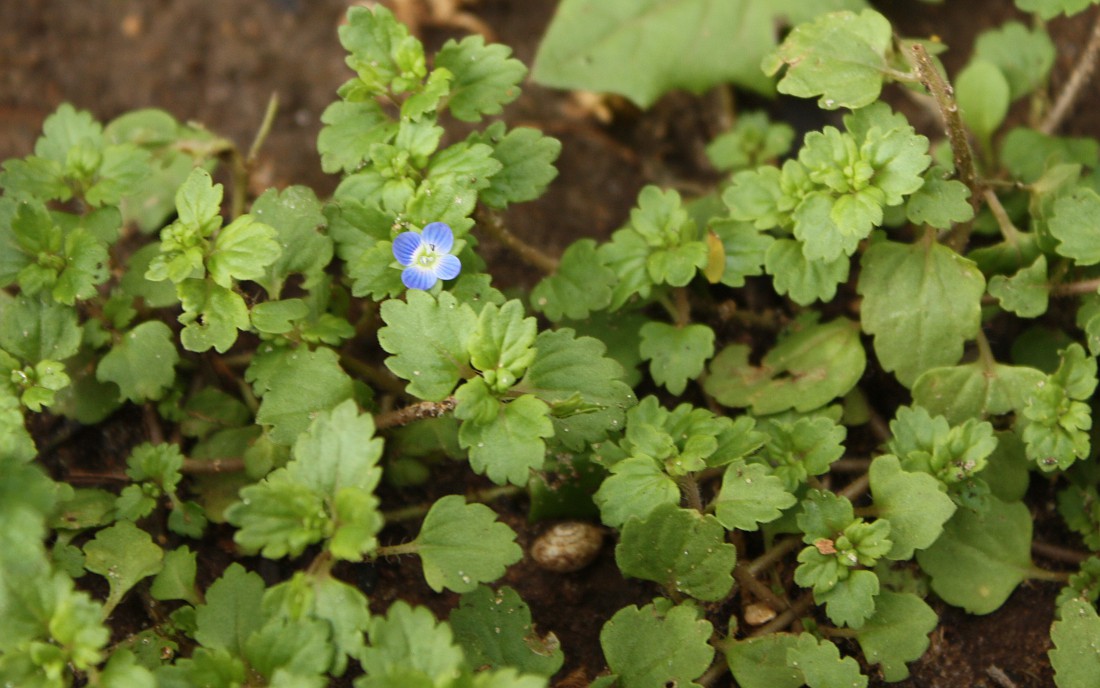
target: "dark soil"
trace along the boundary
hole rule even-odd
[[[44,118],[64,101],[91,111],[103,122],[134,108],[161,107],[181,120],[194,120],[248,148],[272,92],[279,95],[280,108],[253,180],[257,188],[305,183],[323,195],[334,189],[336,179],[322,174],[315,148],[321,113],[349,74],[335,32],[349,3],[345,0],[253,0],[245,2],[102,0],[0,0],[0,160],[30,153]],[[568,94],[527,84],[522,97],[505,111],[509,124],[536,126],[563,141],[559,178],[541,200],[512,208],[505,219],[512,230],[553,255],[579,237],[605,238],[625,220],[640,187],[649,182],[686,188],[712,177],[702,161],[701,146],[719,131],[714,98],[670,94],[646,113],[611,100],[609,124]],[[928,651],[900,686],[1050,686],[1053,678],[1046,656],[1056,587],[1048,582],[1022,585],[998,612],[977,618],[933,601],[942,619]],[[597,636],[602,623],[621,606],[645,603],[658,592],[649,585],[620,578],[609,546],[593,566],[576,574],[550,574],[525,561],[511,569],[503,583],[514,586],[530,605],[540,629],[558,634],[568,659],[558,685],[584,686],[604,667]],[[899,34],[918,38],[936,33],[952,49],[941,57],[952,73],[966,60],[976,32],[1017,16],[1011,0],[975,0],[934,5],[911,1],[882,0],[879,7],[895,20]],[[62,474],[121,473],[116,464],[143,435],[140,413],[123,412],[103,428],[87,429],[51,463]],[[466,8],[529,65],[554,8],[553,0],[481,0]],[[424,586],[416,561],[385,561],[339,571],[348,580],[360,580],[381,608],[397,597],[429,606],[444,615],[457,596],[434,594]],[[1093,15],[1051,22],[1061,56],[1053,82],[1056,90],[1084,46]],[[433,24],[428,0],[411,0],[400,4],[421,21],[417,32],[431,48],[465,32],[461,27]],[[530,284],[534,276],[503,249],[486,243],[485,253],[502,285]],[[1099,136],[1097,92],[1094,87],[1067,122],[1063,133]],[[210,537],[198,545],[204,578],[209,581],[229,562],[227,538]],[[1049,492],[1039,489],[1032,502],[1043,537],[1075,545],[1056,524]],[[522,500],[494,503],[525,545],[538,533],[527,521]],[[899,98],[894,106],[907,108],[914,125],[933,135],[940,125]],[[387,509],[436,496],[413,491],[389,494]],[[140,605],[119,607],[119,628],[142,623]],[[474,486],[465,472],[452,472],[458,482],[435,487],[452,492]],[[399,525],[383,532],[383,542],[396,542],[415,535]],[[269,578],[285,578],[291,568],[267,563],[260,569]],[[45,424],[38,430],[47,435],[62,425]],[[1040,560],[1036,563],[1057,569],[1066,565]],[[771,107],[800,107],[783,101]]]

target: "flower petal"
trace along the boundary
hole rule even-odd
[[[392,249],[394,257],[403,265],[410,265],[413,261],[415,252],[421,245],[423,240],[420,234],[409,231],[398,235],[394,240]]]
[[[422,233],[422,240],[426,243],[433,245],[438,253],[449,253],[454,244],[453,234],[451,228],[446,224],[442,222],[432,222],[425,226]]]
[[[415,289],[426,290],[431,288],[438,279],[432,270],[413,265],[406,268],[402,271],[402,281],[405,286],[410,289]]]
[[[441,279],[448,280],[455,278],[461,271],[461,262],[456,256],[449,254],[444,254],[439,256],[434,267],[434,272],[435,276]]]

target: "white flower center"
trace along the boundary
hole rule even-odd
[[[422,244],[417,250],[413,260],[415,264],[423,268],[431,268],[437,262],[438,254],[434,244]]]

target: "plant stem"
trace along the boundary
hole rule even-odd
[[[523,489],[513,485],[507,485],[498,487],[487,488],[467,493],[465,497],[468,502],[486,503],[502,497],[514,496],[522,493]],[[420,518],[427,514],[435,502],[427,502],[390,511],[383,512],[384,523],[392,523]]]
[[[972,150],[953,95],[953,90],[943,79],[935,67],[924,46],[915,42],[910,48],[910,57],[922,84],[926,87],[933,98],[945,123],[947,135],[952,149],[956,172],[960,179],[970,190],[970,202],[976,214],[982,197],[982,188],[975,169]],[[968,241],[972,226],[972,220],[955,226],[950,233],[945,243],[960,253]]]
[[[439,402],[424,401],[399,409],[374,416],[375,429],[380,430],[397,426],[402,426],[414,421],[429,418],[436,418],[453,411],[456,405],[456,400],[454,396],[450,396]]]
[[[192,475],[240,472],[247,468],[243,457],[225,457],[223,458],[205,459],[201,460],[188,458],[183,461],[181,472]]]
[[[514,252],[526,263],[548,275],[555,273],[559,264],[558,260],[548,255],[539,249],[526,243],[507,229],[503,224],[501,217],[495,212],[479,207],[475,213],[475,219],[487,232]]]
[[[1075,295],[1095,293],[1100,290],[1100,278],[1095,278],[1091,279],[1057,285],[1051,288],[1051,294],[1055,296],[1071,296]]]
[[[373,386],[395,394],[404,394],[405,390],[404,384],[392,377],[378,370],[374,367],[348,354],[340,354],[340,364],[367,381]]]
[[[1076,101],[1095,68],[1098,54],[1100,54],[1100,13],[1097,13],[1089,40],[1070,76],[1056,100],[1054,105],[1042,122],[1039,127],[1039,131],[1048,135],[1053,134],[1061,125]]]
[[[1021,233],[1011,220],[996,194],[988,187],[983,190],[983,196],[991,212],[998,224],[999,229],[1006,243],[1014,247],[1019,247]]]
[[[748,637],[759,637],[768,635],[783,630],[805,613],[814,605],[814,601],[812,593],[807,593],[791,605],[788,609],[784,611],[771,621],[750,633]]]
[[[1032,552],[1045,558],[1057,561],[1078,565],[1090,558],[1090,554],[1083,552],[1040,541],[1033,541],[1031,547]]]
[[[777,595],[769,588],[758,580],[753,574],[749,572],[748,568],[743,562],[738,561],[732,573],[740,586],[757,598],[765,602],[777,611],[785,609],[790,607],[790,603]]]
[[[801,544],[801,540],[796,536],[790,536],[781,541],[773,546],[758,557],[747,564],[745,568],[748,573],[755,577],[781,559],[790,552],[798,548]]]
[[[398,545],[384,546],[380,546],[375,552],[373,556],[376,558],[382,557],[397,556],[416,553],[420,546],[415,541]]]
[[[701,513],[705,512],[698,483],[693,475],[683,475],[676,480],[688,507]]]
[[[1026,569],[1026,574],[1028,578],[1033,579],[1060,583],[1064,584],[1068,582],[1070,573],[1064,572],[1052,571],[1035,566]]]
[[[992,370],[996,364],[996,360],[989,343],[988,339],[985,335],[983,330],[979,329],[976,336],[976,341],[979,353],[979,357],[985,370]]]
[[[691,307],[686,287],[676,287],[673,290],[675,324],[677,328],[682,328],[691,323]]]
[[[278,99],[277,94],[273,93],[269,100],[265,113],[247,156],[242,156],[237,146],[232,146],[229,151],[231,162],[233,181],[230,209],[230,217],[235,218],[243,214],[247,198],[249,183],[256,156],[270,131],[278,106]]]

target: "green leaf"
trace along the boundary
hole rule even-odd
[[[1050,636],[1055,647],[1049,651],[1050,664],[1054,668],[1056,685],[1060,688],[1086,688],[1095,683],[1096,676],[1100,675],[1100,620],[1094,607],[1084,600],[1072,600],[1059,607],[1060,620],[1053,623]]]
[[[846,429],[827,417],[807,416],[793,420],[767,419],[760,426],[767,438],[762,451],[751,459],[770,466],[774,475],[781,479],[786,490],[793,493],[812,476],[822,475],[828,471],[832,463],[843,455]]]
[[[239,528],[234,539],[247,548],[262,548],[263,556],[271,558],[300,554],[305,546],[327,538],[329,551],[338,559],[356,561],[377,547],[376,535],[383,524],[373,492],[381,476],[378,465],[382,449],[381,440],[375,437],[372,416],[359,413],[354,401],[348,399],[331,410],[318,414],[306,433],[299,436],[293,450],[294,458],[283,468],[272,473],[262,482],[242,488],[240,501],[226,511],[226,518]]]
[[[1097,4],[1100,0],[1015,0],[1016,7],[1026,12],[1034,12],[1044,19],[1049,19],[1059,14],[1071,16],[1080,12],[1090,5]]]
[[[390,121],[376,101],[369,100],[364,102],[352,102],[338,101],[329,105],[321,115],[322,128],[318,136],[317,147],[321,157],[322,168],[325,173],[355,172],[369,156],[373,144],[390,142],[397,133],[397,123]]]
[[[981,360],[952,367],[933,368],[921,374],[913,384],[912,391],[914,402],[925,408],[934,415],[943,415],[952,423],[960,423],[969,418],[999,415],[1013,411],[1022,412],[1032,391],[1045,377],[1041,371],[1031,367],[990,364]]]
[[[779,294],[788,296],[799,305],[806,306],[816,301],[829,302],[835,297],[838,284],[848,281],[850,262],[848,256],[842,255],[831,261],[817,260],[810,260],[805,257],[801,243],[792,239],[780,239],[771,243],[765,254],[765,271],[773,277],[773,286]]]
[[[463,665],[463,650],[454,643],[450,627],[445,622],[437,622],[430,611],[423,607],[411,607],[402,599],[390,605],[385,617],[375,617],[371,620],[368,633],[370,644],[361,655],[362,669],[381,686],[414,685],[442,686],[451,685]],[[399,679],[408,677],[408,673],[428,679],[427,683],[401,683]],[[387,677],[391,682],[380,682]]]
[[[974,54],[976,58],[992,63],[1002,72],[1010,88],[1010,96],[1013,101],[1033,92],[1045,83],[1056,56],[1055,47],[1044,27],[1040,26],[1030,29],[1015,21],[1006,23],[998,29],[986,30],[979,34],[975,43]]]
[[[174,335],[168,326],[159,321],[148,321],[140,324],[121,337],[117,344],[102,358],[96,369],[96,378],[102,382],[112,382],[118,385],[121,397],[138,403],[160,399],[175,380],[175,366],[180,359],[174,343]]]
[[[521,61],[510,57],[511,49],[501,44],[486,45],[482,36],[474,34],[457,43],[454,39],[447,41],[436,55],[434,67],[448,69],[454,76],[447,107],[456,119],[468,122],[480,121],[484,115],[500,114],[502,106],[515,100],[520,94],[519,85],[528,72]]]
[[[58,212],[53,217],[42,203],[35,201],[21,201],[10,219],[10,227],[0,225],[0,245],[5,245],[6,256],[0,259],[0,283],[7,284],[17,280],[22,292],[29,297],[45,292],[60,304],[72,305],[78,299],[88,299],[96,294],[96,286],[106,281],[108,256],[105,242],[80,226],[64,228],[58,224],[58,219],[72,217]]]
[[[759,72],[760,59],[776,45],[777,25],[787,19],[792,25],[833,9],[863,7],[860,1],[832,0],[811,5],[798,1],[760,2],[753,0],[657,0],[635,1],[570,0],[561,4],[538,52],[533,73],[534,81],[549,86],[621,93],[642,107],[648,107],[662,94],[677,87],[700,93],[717,84],[731,82],[765,94],[772,92],[771,82]],[[703,27],[724,27],[722,31],[703,31]]]
[[[1022,436],[1027,446],[1027,456],[1043,470],[1065,469],[1078,459],[1086,457],[1090,452],[1091,407],[1085,401],[1090,398],[1097,385],[1097,359],[1088,356],[1079,344],[1073,343],[1062,352],[1062,361],[1057,371],[1046,380],[1040,381],[1032,390],[1023,411],[1024,421]]]
[[[254,280],[264,275],[266,268],[278,258],[282,250],[277,238],[278,234],[273,228],[256,220],[253,216],[246,214],[241,216],[219,231],[213,245],[213,251],[207,258],[207,266],[211,278],[219,285],[227,289],[231,288],[235,280]]]
[[[838,649],[834,643],[828,640],[819,640],[809,633],[803,633],[798,636],[797,643],[787,651],[787,662],[801,670],[806,684],[810,688],[832,688],[837,687],[866,688],[868,680],[860,672],[858,663],[851,657],[841,658]]]
[[[163,550],[153,542],[149,534],[128,521],[121,521],[113,526],[99,531],[94,539],[84,545],[85,559],[85,568],[106,578],[109,585],[109,591],[105,606],[108,611],[114,609],[129,590],[144,578],[157,574],[163,567]]]
[[[969,221],[974,217],[974,209],[969,202],[970,190],[965,184],[956,179],[946,179],[947,172],[942,167],[932,166],[925,175],[925,183],[908,198],[905,209],[907,219],[914,224],[926,224],[939,229],[947,229],[958,223]]]
[[[897,457],[890,455],[880,455],[873,460],[869,471],[870,483],[878,516],[890,522],[892,547],[886,558],[897,560],[907,560],[912,558],[914,550],[923,549],[931,545],[943,531],[943,526],[955,512],[956,506],[943,490],[940,482],[930,475],[923,473],[910,473],[903,470]]]
[[[600,643],[611,671],[619,676],[622,685],[643,687],[672,685],[683,686],[696,686],[693,680],[701,675],[710,664],[715,652],[708,642],[713,628],[708,621],[699,619],[697,610],[693,606],[682,605],[669,607],[662,603],[662,611],[653,603],[644,607],[628,606],[618,611],[603,627],[600,634]]]
[[[493,208],[503,209],[509,204],[533,200],[541,196],[551,181],[556,178],[558,172],[554,164],[561,151],[561,143],[555,138],[543,135],[540,131],[527,127],[517,127],[506,132],[503,122],[497,122],[480,132],[473,133],[466,140],[472,143],[483,143],[493,147],[493,158],[501,163],[502,169],[491,176],[488,187],[479,192],[479,200]]]
[[[244,649],[246,657],[251,668],[262,675],[274,679],[270,685],[279,686],[279,674],[295,677],[287,680],[287,685],[302,685],[305,677],[319,676],[331,663],[332,647],[329,640],[327,624],[319,620],[307,619],[289,620],[281,617],[270,620],[247,638]]]
[[[720,281],[724,285],[732,287],[741,287],[745,285],[745,278],[762,274],[766,253],[775,240],[769,235],[761,232],[748,223],[734,220],[716,219],[710,223],[709,228],[719,240],[722,246],[724,263]]]
[[[475,590],[461,596],[459,607],[450,613],[449,622],[457,642],[463,649],[468,666],[498,669],[510,666],[527,673],[550,677],[560,669],[564,660],[559,641],[553,633],[541,637],[535,630],[528,607],[516,591],[506,585],[495,591],[485,586],[480,586]]]
[[[751,407],[753,415],[765,415],[793,408],[801,412],[811,411],[848,392],[862,376],[867,361],[854,323],[843,317],[822,325],[817,324],[806,326],[788,335],[765,356],[758,367],[749,364],[750,349],[743,345],[729,345],[713,359],[704,389],[724,406]]]
[[[387,325],[378,332],[378,341],[382,348],[393,355],[386,360],[387,367],[401,378],[409,381],[408,392],[424,400],[439,401],[449,395],[468,369],[469,354],[468,347],[477,324],[477,316],[467,304],[460,304],[447,292],[440,293],[437,299],[425,291],[411,290],[406,294],[406,301],[389,300],[382,303],[381,314]]]
[[[462,399],[455,411],[456,417],[465,420],[459,430],[460,445],[469,450],[470,465],[476,472],[487,475],[496,484],[526,485],[530,477],[530,471],[542,468],[547,450],[543,439],[554,436],[554,427],[550,419],[550,407],[543,401],[531,395],[524,395],[511,402],[499,405],[498,411],[490,421],[483,421],[473,417],[467,418],[462,411]],[[469,384],[459,390],[458,397]]]
[[[600,261],[614,272],[618,280],[612,284],[612,295],[610,310],[619,310],[635,293],[644,299],[649,297],[653,283],[646,266],[651,250],[642,236],[631,228],[624,228],[613,233],[610,241],[600,245],[597,250]]]
[[[479,313],[477,326],[467,346],[470,356],[470,363],[481,372],[487,384],[497,393],[504,393],[513,386],[519,377],[523,375],[536,355],[533,346],[537,330],[535,317],[524,317],[525,312],[522,302],[513,299],[500,306],[491,303],[485,305]]]
[[[263,389],[256,390],[262,398],[255,422],[270,427],[270,437],[276,443],[289,445],[297,439],[299,434],[306,430],[317,412],[335,407],[339,403],[352,397],[354,390],[352,380],[339,365],[338,355],[331,349],[322,347],[313,351],[299,349],[278,357],[278,365],[264,382]]]
[[[328,411],[320,412],[312,422],[307,432],[299,436],[293,448],[293,459],[286,467],[294,482],[308,487],[320,494],[334,496],[344,489],[350,487],[372,493],[381,478],[381,469],[378,465],[382,453],[383,439],[374,436],[374,421],[370,414],[360,413],[354,401],[348,399]]]
[[[591,239],[580,239],[569,246],[562,255],[556,272],[542,279],[531,291],[530,301],[533,308],[544,313],[549,320],[557,322],[564,318],[578,320],[587,318],[591,312],[607,309],[612,297],[612,285],[616,280],[616,274],[599,260],[595,241]]]
[[[892,27],[887,19],[874,10],[865,10],[859,14],[845,11],[826,14],[813,21],[795,27],[776,51],[763,58],[761,66],[766,75],[774,75],[785,65],[789,67],[776,88],[782,93],[806,98],[821,95],[817,105],[825,109],[849,108],[858,109],[875,101],[879,96],[891,51]]]
[[[906,663],[919,659],[929,647],[929,633],[935,629],[938,623],[938,614],[917,595],[884,590],[877,595],[875,613],[857,632],[856,637],[868,662],[881,664],[884,680],[892,682],[908,679],[909,673]]]
[[[265,334],[285,334],[292,331],[295,326],[295,321],[303,319],[309,315],[309,306],[301,299],[294,298],[275,301],[267,301],[257,304],[251,309],[250,318],[253,327],[258,331]]]
[[[237,340],[237,330],[247,330],[250,324],[247,307],[242,297],[236,292],[208,280],[188,279],[178,284],[177,288],[183,311],[178,320],[184,327],[179,338],[185,349],[195,352],[203,352],[213,347],[220,353],[225,353]]]
[[[323,540],[331,527],[331,518],[326,512],[324,498],[306,486],[295,483],[284,469],[276,469],[263,482],[246,486],[240,490],[241,500],[225,510],[225,519],[238,528],[234,536],[235,542],[248,550],[259,551],[265,558],[274,559],[301,554],[306,547]]]
[[[340,42],[348,52],[347,65],[358,73],[358,83],[345,84],[340,93],[346,97],[345,91],[350,85],[364,89],[367,94],[381,94],[391,90],[397,93],[412,90],[427,73],[422,46],[417,39],[409,35],[408,28],[396,20],[391,12],[381,5],[369,9],[356,7],[348,10],[346,23],[339,28]]]
[[[801,688],[805,683],[802,672],[788,663],[787,652],[797,647],[798,637],[787,633],[774,633],[756,637],[750,637],[730,642],[726,645],[726,657],[731,673],[741,688]]]
[[[128,477],[137,482],[147,481],[154,483],[166,492],[173,492],[182,478],[180,471],[185,459],[177,445],[168,443],[144,443],[134,448],[127,460],[128,467],[126,473]]]
[[[484,504],[467,504],[460,495],[450,495],[436,501],[426,516],[418,536],[412,545],[421,558],[425,576],[429,586],[438,593],[445,588],[461,593],[470,592],[480,583],[493,581],[502,576],[507,567],[523,557],[522,549],[515,543],[515,533],[505,524],[496,522],[496,514]]]
[[[22,360],[33,364],[46,360],[63,361],[76,353],[79,348],[82,332],[78,324],[76,312],[73,308],[20,295],[14,298],[1,294],[0,299],[0,348]]]
[[[1072,259],[1079,265],[1094,265],[1100,262],[1100,251],[1094,238],[1100,230],[1100,215],[1100,194],[1090,188],[1081,187],[1068,194],[1060,197],[1053,203],[1053,215],[1047,223],[1051,235],[1060,241],[1056,248],[1059,254]]]
[[[656,383],[666,387],[673,394],[682,394],[688,381],[702,374],[706,361],[714,355],[714,331],[706,325],[692,324],[681,327],[659,322],[651,322],[641,327],[639,349],[643,359],[650,361],[650,373]]]
[[[535,341],[536,356],[517,389],[533,394],[550,406],[555,440],[571,450],[579,451],[588,444],[600,441],[616,428],[622,426],[625,410],[636,403],[632,389],[620,379],[623,375],[622,367],[606,355],[604,343],[591,337],[577,337],[571,328],[540,332]]]
[[[794,138],[794,129],[786,123],[769,121],[767,114],[760,111],[739,114],[732,128],[718,136],[707,145],[706,152],[707,158],[716,169],[723,172],[755,167],[773,160],[789,151]]]
[[[1046,312],[1048,305],[1050,286],[1048,282],[1046,257],[1040,254],[1033,264],[1022,268],[1013,276],[994,275],[989,281],[988,290],[991,295],[997,298],[1002,308],[1015,313],[1022,318],[1035,318]]]
[[[959,111],[964,123],[984,142],[988,142],[993,134],[1005,119],[1011,99],[1011,90],[1007,78],[995,64],[978,58],[972,60],[956,77],[954,87]]]
[[[742,460],[736,460],[728,465],[724,473],[721,490],[714,502],[715,516],[720,523],[730,530],[756,531],[761,523],[767,523],[781,517],[782,511],[796,504],[797,498],[785,489],[783,480],[773,474],[763,465],[755,463],[747,464]]]
[[[1030,555],[1032,528],[1032,519],[1027,507],[1021,502],[1005,503],[991,497],[986,512],[980,515],[968,509],[958,510],[945,527],[944,532],[932,546],[916,554],[922,569],[931,576],[931,587],[945,601],[974,614],[987,614],[1000,607],[1020,582],[1026,579],[1032,567]]]
[[[366,597],[355,587],[326,575],[316,575],[298,572],[291,579],[267,589],[263,598],[263,610],[268,616],[284,618],[292,622],[311,619],[320,621],[327,625],[335,651],[330,672],[335,676],[340,676],[346,671],[348,656],[358,658],[364,647],[364,633],[368,627],[370,615]]]
[[[620,527],[632,517],[644,518],[654,509],[663,504],[679,504],[680,492],[678,486],[654,459],[647,457],[630,457],[615,463],[611,470],[612,475],[603,481],[594,498],[600,509],[602,522],[613,527]]]
[[[157,684],[156,678],[150,670],[139,664],[133,652],[128,649],[123,648],[114,651],[99,677],[100,685],[106,688],[156,688]]]
[[[875,351],[883,368],[894,373],[902,384],[911,387],[920,373],[933,368],[956,363],[961,356],[965,341],[977,335],[980,324],[980,301],[985,289],[984,277],[973,263],[944,246],[927,239],[911,245],[883,241],[875,244],[864,254],[858,290],[864,298],[861,310],[864,331],[874,336]]]
[[[620,541],[615,550],[617,564],[624,575],[658,582],[670,591],[674,590],[704,601],[719,601],[728,594],[733,584],[731,573],[736,561],[736,548],[725,541],[725,530],[714,516],[705,516],[694,510],[683,509],[674,504],[663,504],[654,509],[643,519],[631,518],[622,529]]]
[[[235,656],[243,656],[248,638],[262,626],[264,618],[261,607],[264,590],[264,581],[258,574],[246,571],[239,563],[233,563],[225,571],[206,591],[205,603],[195,608],[196,629],[193,638],[209,650],[224,650]]]
[[[163,568],[153,580],[150,591],[151,595],[158,600],[182,600],[194,605],[199,605],[201,601],[195,586],[195,579],[197,567],[196,553],[185,546],[181,546],[167,552],[164,556]]]
[[[321,209],[321,205],[313,191],[305,186],[292,186],[279,191],[270,188],[252,204],[251,214],[256,220],[275,230],[275,238],[280,248],[277,258],[267,266],[264,275],[251,278],[264,287],[270,298],[278,298],[288,276],[301,273],[305,278],[301,286],[307,289],[313,289],[323,280],[325,269],[332,260],[334,251],[333,240],[319,230],[327,224]]]
[[[176,193],[176,206],[178,214],[178,223],[184,227],[193,228],[205,237],[209,236],[215,229],[221,225],[220,208],[223,195],[223,188],[221,184],[214,184],[208,172],[200,167],[195,167]]]

